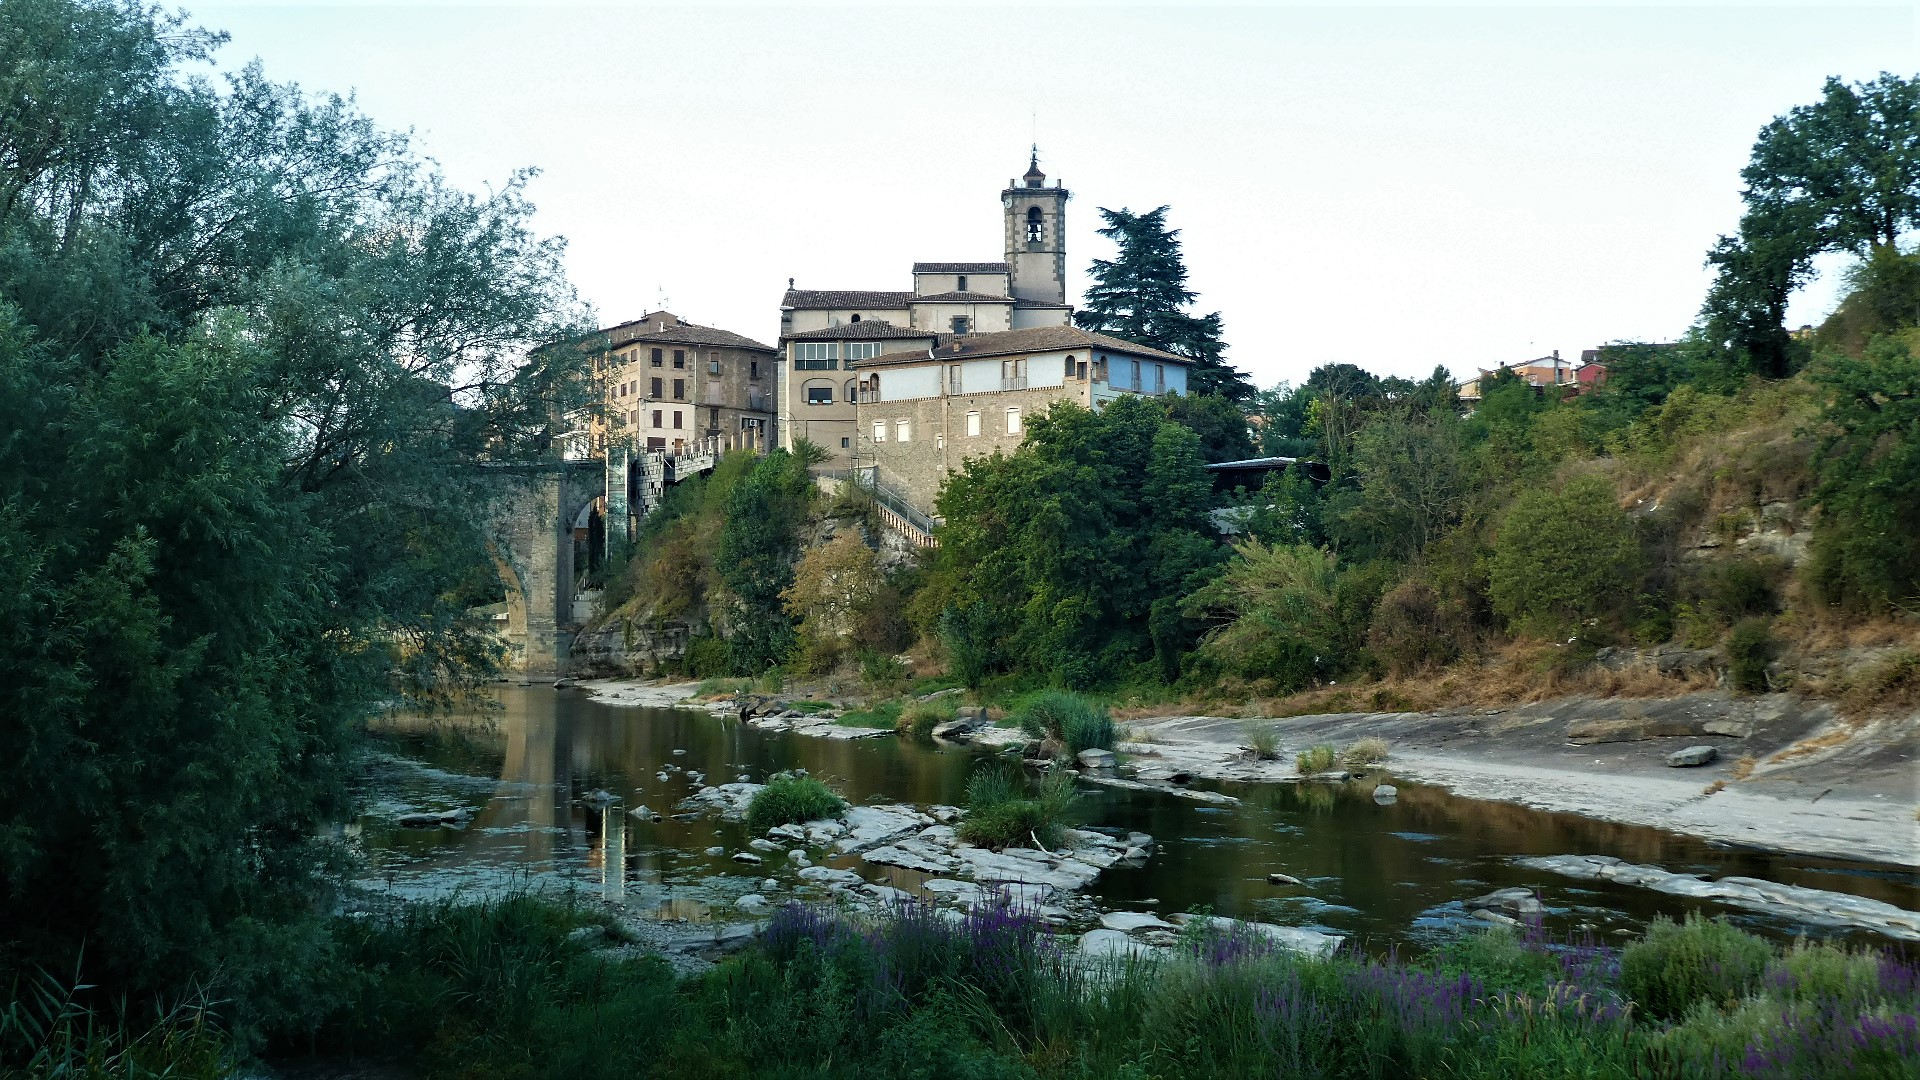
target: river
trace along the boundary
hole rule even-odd
[[[855,802],[958,803],[980,753],[961,746],[924,746],[891,736],[847,741],[762,731],[699,711],[608,706],[570,689],[501,688],[498,710],[448,718],[397,717],[385,723],[365,783],[363,814],[346,829],[368,860],[363,884],[407,897],[478,895],[516,888],[570,888],[623,905],[641,917],[728,918],[730,901],[749,892],[780,899],[799,883],[783,861],[749,869],[729,858],[751,839],[742,826],[705,817],[673,820],[674,805],[697,788],[679,769],[701,773],[711,785],[802,767]],[[1368,949],[1425,946],[1475,925],[1462,901],[1507,885],[1537,888],[1549,909],[1548,930],[1610,936],[1636,932],[1657,914],[1677,916],[1694,902],[1632,886],[1569,880],[1511,865],[1512,856],[1565,853],[1610,855],[1675,871],[1747,876],[1859,895],[1920,909],[1920,884],[1899,868],[1751,851],[1649,829],[1454,797],[1442,789],[1398,781],[1399,800],[1385,805],[1343,785],[1232,785],[1238,807],[1211,806],[1160,793],[1084,786],[1079,811],[1083,825],[1144,831],[1160,843],[1145,867],[1108,869],[1088,892],[1108,908],[1176,912],[1194,909],[1352,935]],[[1707,903],[1703,908],[1773,937],[1837,932]],[[462,808],[475,814],[464,825],[422,829],[395,824],[403,812]],[[848,858],[831,863],[910,889],[918,876]],[[627,812],[643,804],[664,816],[658,823],[637,820]],[[618,798],[605,807],[582,801],[598,788]],[[1300,887],[1268,884],[1274,871],[1302,880]]]

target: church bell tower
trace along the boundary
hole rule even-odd
[[[1066,303],[1064,231],[1064,209],[1070,193],[1056,182],[1049,188],[1045,174],[1038,168],[1036,144],[1027,174],[1003,191],[1006,260],[1011,270],[1011,295],[1016,299],[1062,305]]]

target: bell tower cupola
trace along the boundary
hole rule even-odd
[[[1033,148],[1029,169],[1019,181],[1011,181],[1002,194],[1004,216],[1006,261],[1011,269],[1010,294],[1016,299],[1059,305],[1066,303],[1064,232],[1064,208],[1070,193],[1057,181],[1049,188],[1046,175],[1039,167],[1037,146]]]

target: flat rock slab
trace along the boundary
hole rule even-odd
[[[744,819],[748,806],[764,785],[742,782],[737,782],[701,789],[678,804],[677,809],[698,811],[702,810],[718,812],[722,817],[731,820]]]
[[[1342,935],[1328,934],[1307,929],[1256,922],[1242,922],[1221,916],[1204,917],[1214,929],[1223,933],[1231,932],[1236,926],[1244,927],[1247,932],[1264,937],[1281,947],[1311,958],[1324,959],[1332,955],[1344,939]],[[1182,926],[1202,917],[1183,913],[1177,913],[1170,917]]]
[[[867,850],[915,832],[932,822],[931,818],[905,807],[889,808],[855,806],[849,808],[843,816],[846,833],[834,841],[834,848],[843,855]]]
[[[1160,951],[1155,947],[1133,939],[1123,932],[1116,930],[1103,928],[1089,931],[1080,937],[1079,944],[1080,951],[1090,957],[1101,959],[1121,959],[1131,957],[1147,958],[1157,955]]]
[[[1514,864],[1587,880],[1608,880],[1646,887],[1676,895],[1714,900],[1734,906],[1818,924],[1869,929],[1901,940],[1920,940],[1920,913],[1882,902],[1849,894],[1733,876],[1711,882],[1697,875],[1672,873],[1653,866],[1627,863],[1610,856],[1561,855],[1517,858]]]
[[[1531,889],[1520,887],[1512,887],[1499,890],[1465,901],[1465,906],[1470,909],[1502,909],[1521,916],[1537,916],[1544,913],[1544,906]]]
[[[1150,913],[1136,912],[1107,912],[1100,916],[1101,926],[1107,929],[1128,933],[1151,929],[1174,929],[1174,925]]]

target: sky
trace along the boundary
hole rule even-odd
[[[1099,207],[1172,208],[1201,312],[1223,313],[1229,358],[1265,387],[1337,360],[1415,378],[1442,364],[1461,377],[1484,367],[1621,340],[1673,340],[1693,321],[1709,281],[1704,252],[1738,224],[1741,167],[1762,124],[1819,94],[1824,79],[1920,73],[1915,7],[1119,7],[932,3],[856,9],[813,4],[774,8],[255,2],[190,8],[196,22],[231,33],[221,64],[260,60],[270,78],[347,95],[384,127],[408,130],[455,184],[480,191],[531,165],[537,229],[568,238],[568,275],[607,326],[665,305],[682,318],[774,342],[783,288],[909,290],[911,262],[1001,260],[1000,192],[1038,141],[1043,170],[1069,187],[1067,260],[1075,302],[1089,262],[1114,250],[1097,232]],[[1832,307],[1846,267],[1831,259],[1790,310],[1789,325],[1818,321]]]

